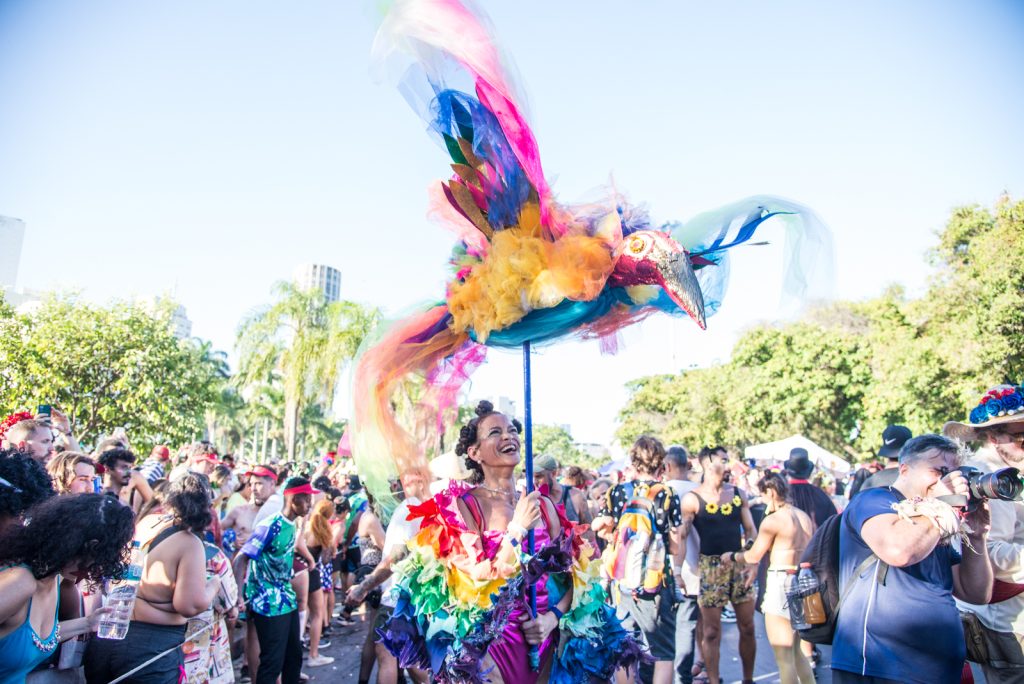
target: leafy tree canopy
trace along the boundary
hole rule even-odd
[[[155,309],[122,301],[106,307],[89,304],[72,295],[50,296],[23,314],[6,305],[0,306],[0,411],[32,410],[40,403],[52,404],[67,414],[81,443],[93,445],[100,436],[111,433],[116,426],[125,427],[136,449],[145,454],[147,447],[157,443],[180,444],[203,436],[203,412],[214,402],[226,375],[226,367],[218,355],[211,352],[207,343],[194,340],[180,340],[172,334],[169,318],[174,305],[166,302]]]
[[[754,327],[740,336],[729,363],[672,375],[641,378],[628,384],[632,396],[620,413],[619,441],[626,446],[641,434],[652,434],[693,449],[720,443],[740,447],[801,433],[827,448],[854,459],[867,458],[877,450],[882,430],[890,423],[906,424],[915,434],[940,430],[944,421],[964,418],[985,388],[1004,381],[1021,382],[1024,367],[1024,277],[1024,203],[1003,196],[992,209],[974,206],[955,209],[929,257],[936,270],[923,296],[909,300],[900,288],[892,287],[878,297],[864,302],[839,302],[814,310],[798,322]]]

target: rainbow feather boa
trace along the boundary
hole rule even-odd
[[[396,566],[396,606],[386,626],[377,632],[381,641],[403,666],[431,670],[436,681],[444,683],[487,682],[481,664],[491,642],[503,633],[513,607],[524,601],[528,588],[545,577],[551,604],[557,603],[572,584],[572,604],[559,623],[561,639],[552,666],[550,681],[556,684],[584,684],[610,680],[618,667],[634,667],[648,656],[620,624],[599,581],[599,562],[595,561],[593,549],[580,535],[580,531],[559,513],[563,533],[531,556],[524,553],[510,565],[494,561],[502,536],[501,532],[476,533],[466,528],[456,502],[471,486],[454,482],[450,487],[422,505],[410,507],[410,519],[422,518],[420,532],[408,543],[409,555]]]

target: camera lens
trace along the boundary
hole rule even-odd
[[[1016,468],[1004,468],[989,474],[973,473],[968,478],[972,497],[1013,501],[1021,499],[1021,495],[1024,491],[1024,482],[1021,478],[1020,473]]]

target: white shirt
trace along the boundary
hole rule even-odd
[[[696,596],[699,591],[699,575],[698,570],[699,548],[699,534],[692,526],[687,537],[685,557],[682,564],[678,579],[685,585],[684,593],[689,596]],[[698,487],[698,483],[685,480],[670,480],[665,483],[670,486],[681,502],[685,495]]]
[[[274,492],[259,509],[253,521],[252,526],[253,530],[263,520],[279,513],[283,510],[283,495]]]
[[[995,578],[1006,582],[1024,583],[1024,502],[1012,502],[990,499],[991,525],[987,546]],[[958,600],[956,604],[977,614],[980,621],[991,630],[1002,632],[1024,633],[1024,593],[1004,601],[981,606],[967,604]],[[976,452],[976,456],[965,464],[988,473],[1007,466],[994,450],[984,447]]]
[[[409,520],[409,505],[417,505],[421,503],[419,499],[413,497],[409,497],[399,504],[393,514],[386,531],[383,552],[383,558],[389,558],[396,549],[407,546],[408,542],[417,534],[420,528],[421,519]],[[391,592],[394,587],[394,575],[392,574],[382,586],[382,604],[393,608],[395,604],[395,599]]]

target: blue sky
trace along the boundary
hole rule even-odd
[[[426,186],[446,173],[445,157],[392,86],[371,80],[368,55],[376,20],[373,5],[356,2],[148,2],[0,1],[0,214],[20,217],[28,225],[19,280],[22,288],[76,288],[93,300],[172,293],[186,306],[197,334],[230,351],[237,323],[301,262],[318,261],[342,269],[342,296],[398,312],[442,294],[450,234],[425,219]],[[870,2],[519,2],[483,3],[524,82],[546,172],[560,197],[572,201],[613,180],[635,202],[646,202],[656,220],[681,219],[750,194],[775,193],[810,205],[831,225],[836,245],[835,295],[844,298],[868,298],[895,281],[919,292],[929,272],[923,255],[954,205],[993,202],[1002,191],[1024,195],[1024,40],[1024,8],[1011,0]],[[743,327],[776,317],[782,252],[774,246],[737,253],[725,305],[704,334],[686,320],[656,319],[626,332],[618,356],[600,356],[595,344],[568,344],[541,351],[534,364],[536,421],[571,424],[578,440],[608,441],[629,378],[724,360]],[[475,378],[472,394],[520,395],[520,356],[497,352]]]

